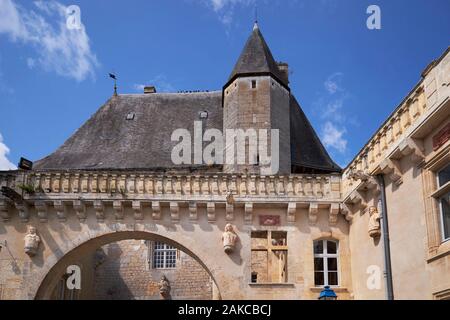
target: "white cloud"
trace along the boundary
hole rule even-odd
[[[89,76],[94,77],[94,72],[99,63],[90,46],[90,41],[85,27],[81,22],[80,29],[71,29],[67,28],[67,20],[66,11],[67,7],[56,1],[34,1],[35,10],[29,10],[18,4],[13,0],[0,0],[0,35],[3,34],[7,35],[11,41],[20,42],[31,45],[36,51],[37,55],[37,59],[31,58],[34,62],[33,67],[38,64],[47,71],[55,72],[59,75],[72,78],[78,81],[83,81]],[[30,67],[28,59],[26,64]]]
[[[334,149],[342,155],[346,154],[348,145],[347,134],[347,125],[350,124],[355,125],[357,121],[354,117],[351,122],[345,109],[346,101],[351,95],[345,88],[343,84],[343,78],[344,74],[341,72],[336,72],[327,77],[327,78],[324,82],[324,91],[320,93],[319,97],[315,104],[316,109],[320,111],[320,118],[322,123],[321,132],[321,137],[325,147]]]
[[[144,89],[144,87],[149,86],[155,86],[158,93],[159,92],[176,92],[176,90],[174,86],[167,80],[166,76],[161,74],[148,81],[146,84],[134,84],[132,88],[138,92],[143,93]]]
[[[346,130],[345,128],[339,128],[331,122],[327,121],[324,125],[322,129],[322,136],[323,142],[326,147],[331,147],[337,150],[341,153],[343,153],[347,150],[347,146],[348,142],[344,137]]]
[[[2,171],[9,170],[13,170],[17,169],[15,165],[8,160],[7,156],[11,150],[4,144],[2,135],[0,133],[0,170],[4,170]]]
[[[32,58],[27,58],[26,63],[27,61],[27,66],[31,69],[33,69],[35,66],[36,65],[36,61]]]
[[[324,85],[329,94],[334,94],[339,91],[342,91],[341,85],[340,85],[343,74],[340,71],[329,76],[327,80],[325,81]]]
[[[210,7],[217,14],[220,21],[226,26],[230,26],[233,21],[234,12],[236,5],[248,6],[254,4],[256,0],[200,0],[204,3]]]

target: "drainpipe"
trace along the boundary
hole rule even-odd
[[[386,292],[387,300],[394,300],[393,285],[390,249],[389,231],[388,222],[388,217],[386,197],[384,175],[380,174],[376,176],[381,192],[382,211],[381,216],[383,235],[384,257],[385,268],[386,284]]]

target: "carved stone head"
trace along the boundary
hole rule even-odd
[[[227,254],[231,253],[234,250],[237,239],[237,235],[234,231],[234,229],[233,225],[229,224],[225,225],[225,230],[222,236],[222,239],[224,250]]]
[[[161,278],[159,285],[159,288],[161,296],[165,298],[168,298],[170,295],[171,288],[170,283],[166,276],[164,274]]]
[[[28,230],[28,231],[24,239],[25,242],[24,247],[25,253],[30,256],[34,256],[37,252],[39,245],[40,241],[41,241],[39,236],[37,235],[37,231],[35,227],[29,225]]]

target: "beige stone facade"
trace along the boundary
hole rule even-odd
[[[81,266],[82,289],[97,281],[97,290],[85,290],[64,297],[81,299],[104,298],[108,290],[107,265],[98,264],[98,248],[108,248],[116,243],[124,258],[132,259],[140,278],[133,277],[132,266],[123,262],[113,249],[109,255],[110,267],[120,269],[131,293],[118,298],[157,299],[161,272],[145,268],[143,241],[164,242],[180,250],[182,256],[179,268],[166,274],[171,284],[173,298],[220,299],[316,299],[324,284],[317,282],[323,274],[337,273],[337,283],[332,285],[340,299],[386,299],[386,290],[384,278],[385,264],[383,237],[370,237],[368,229],[370,222],[369,207],[377,207],[379,211],[381,190],[375,176],[384,176],[389,224],[391,260],[394,295],[395,299],[442,299],[450,297],[450,241],[445,238],[439,198],[449,192],[449,182],[442,186],[437,183],[437,173],[450,164],[450,54],[448,50],[425,70],[422,79],[362,149],[342,174],[289,174],[290,162],[282,164],[282,175],[264,176],[231,168],[223,173],[200,174],[158,173],[148,171],[100,170],[13,171],[0,173],[0,186],[15,191],[15,195],[0,195],[0,299],[58,299],[57,289],[71,264]],[[252,103],[262,97],[265,102],[275,99],[279,105],[276,110],[263,108],[277,126],[283,125],[282,108],[288,108],[289,93],[281,86],[273,90],[270,77],[257,79],[264,92],[252,93],[245,87],[234,89],[234,81],[230,85],[227,103]],[[229,126],[251,126],[254,121],[253,113],[246,114],[240,109],[224,116]],[[24,247],[29,226],[34,226],[40,239],[35,256],[26,255]],[[222,237],[226,224],[232,224],[238,239],[231,253],[224,252]],[[282,133],[282,148],[288,148],[289,133]],[[256,123],[264,127],[266,119],[259,113]],[[233,201],[226,199],[232,193]]]

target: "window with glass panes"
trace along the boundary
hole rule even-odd
[[[437,173],[438,183],[439,188],[437,191],[440,210],[442,230],[442,234],[443,240],[450,240],[450,183],[449,185],[450,177],[450,164],[444,168]]]
[[[314,242],[314,276],[315,286],[338,286],[339,282],[338,269],[338,242],[331,240],[318,240]]]
[[[154,242],[152,250],[153,260],[152,258],[153,263],[152,264],[154,269],[171,269],[176,267],[177,253],[177,249],[167,244],[160,242]]]

